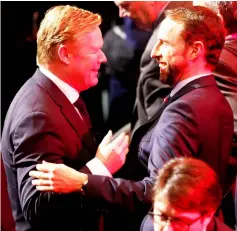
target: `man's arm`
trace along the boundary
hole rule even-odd
[[[173,157],[184,156],[190,156],[194,155],[198,152],[199,142],[199,137],[197,117],[192,108],[186,103],[179,100],[168,107],[160,118],[159,122],[151,132],[151,134],[147,133],[143,138],[151,137],[145,141],[140,143],[140,150],[142,150],[142,155],[149,154],[148,168],[150,176],[141,181],[137,182],[118,178],[115,179],[102,176],[88,175],[88,182],[84,188],[85,197],[89,199],[96,199],[114,204],[118,204],[134,211],[144,206],[151,205],[151,191],[153,182],[158,170],[162,168],[163,164]],[[66,188],[66,186],[61,179],[66,175],[69,176],[67,170],[61,175],[57,175],[61,167],[58,165],[54,165],[54,176],[51,180],[57,179],[57,190],[50,186],[42,189],[48,191],[52,191],[63,192],[58,188],[62,187]],[[32,183],[39,186],[46,185],[45,181],[37,180]],[[78,172],[77,179],[76,180],[80,182],[85,177],[84,174]],[[44,167],[44,171],[50,172],[50,168]],[[39,164],[38,169],[41,170],[43,165]],[[33,172],[32,176],[37,177],[37,174]],[[149,150],[145,149],[150,146]],[[145,147],[141,145],[145,143]],[[78,189],[75,187],[73,191]],[[73,180],[74,182],[74,176],[72,176]]]
[[[49,219],[49,217],[63,217],[63,214],[69,214],[74,212],[72,208],[74,208],[80,211],[82,207],[81,205],[82,201],[81,194],[57,194],[50,192],[39,192],[32,184],[33,178],[29,176],[29,172],[36,169],[36,165],[45,161],[57,164],[61,164],[65,162],[66,156],[70,157],[74,153],[71,153],[70,144],[65,144],[63,139],[64,135],[60,124],[56,124],[55,121],[46,114],[41,112],[32,112],[20,120],[12,135],[12,139],[14,147],[14,159],[17,173],[18,191],[20,202],[25,218],[30,224],[35,225],[45,220]],[[107,143],[105,143],[98,149],[97,153],[101,160],[110,170],[114,168],[111,164],[115,158],[120,163],[125,161],[125,159],[117,158],[117,151],[113,152],[114,146]],[[94,154],[82,147],[78,156],[83,155],[93,156]],[[79,190],[86,180],[84,177],[82,182],[77,185],[77,190]],[[85,170],[88,174],[88,170],[86,167],[82,167],[81,171]],[[124,145],[123,138],[120,143],[120,148]],[[29,123],[34,125],[29,128]],[[76,170],[72,169],[73,171],[77,172]]]
[[[69,208],[71,204],[73,207],[78,206],[78,210],[80,210],[80,195],[78,195],[78,200],[73,202],[70,194],[57,194],[50,192],[38,192],[31,182],[33,178],[29,176],[29,172],[35,169],[37,164],[42,162],[44,160],[57,164],[64,163],[64,158],[68,150],[63,141],[61,135],[57,132],[60,125],[56,125],[45,113],[39,112],[32,112],[21,119],[12,135],[12,139],[15,152],[14,153],[14,160],[17,173],[18,191],[21,207],[25,218],[32,226],[37,225],[41,222],[44,223],[48,216],[52,218],[60,214],[70,213]],[[69,206],[69,207],[64,207],[65,199]],[[29,124],[35,125],[29,128]]]

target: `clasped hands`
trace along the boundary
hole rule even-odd
[[[37,164],[36,167],[37,171],[30,171],[29,174],[32,178],[33,177],[37,179],[32,180],[32,184],[36,186],[37,190],[44,191],[51,191],[63,193],[68,193],[78,191],[81,189],[84,183],[88,181],[88,176],[73,169],[63,164],[49,163],[43,160],[42,164]],[[116,139],[112,141],[112,133],[113,132],[109,131],[100,144],[96,153],[96,157],[102,162],[109,171],[112,174],[119,170],[125,162],[128,149],[129,137],[125,133],[121,133]]]

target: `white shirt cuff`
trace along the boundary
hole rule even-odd
[[[93,175],[98,175],[107,176],[112,178],[112,175],[111,174],[102,162],[96,157],[94,158],[88,162],[87,163],[86,165],[89,169]]]

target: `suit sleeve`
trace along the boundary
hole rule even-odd
[[[183,102],[173,102],[162,115],[158,124],[144,136],[141,145],[145,143],[144,147],[140,146],[144,153],[145,152],[150,153],[148,164],[149,176],[143,180],[138,182],[121,179],[118,178],[112,179],[105,177],[89,175],[89,179],[86,188],[86,197],[104,200],[110,203],[123,205],[133,211],[134,211],[143,205],[151,204],[151,196],[152,186],[158,170],[170,159],[176,156],[191,156],[198,152],[199,142],[198,144],[199,138],[197,116],[190,106]],[[149,150],[143,149],[150,146]]]
[[[198,117],[196,113],[189,104],[181,100],[177,100],[167,107],[161,116],[158,124],[155,126],[152,138],[152,146],[149,161],[148,167],[150,171],[150,175],[154,177],[157,173],[157,170],[161,168],[168,161],[172,158],[177,157],[186,156],[193,157],[197,156],[199,151],[200,145],[200,132],[198,124]]]
[[[26,220],[33,226],[36,227],[41,223],[46,223],[47,219],[51,219],[51,223],[59,219],[63,219],[65,214],[75,213],[74,209],[79,213],[81,206],[81,195],[78,193],[65,195],[61,194],[44,192],[37,191],[35,186],[33,186],[31,182],[33,178],[29,176],[29,172],[36,169],[36,165],[44,160],[49,162],[58,163],[64,163],[64,157],[68,151],[67,146],[62,140],[58,131],[60,129],[60,124],[56,125],[45,113],[39,112],[32,112],[19,121],[12,135],[15,153],[14,154],[14,159],[17,173],[18,193],[22,210]]]

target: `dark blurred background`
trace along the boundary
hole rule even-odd
[[[23,2],[19,1],[1,2],[1,78],[2,83],[1,94],[1,131],[2,131],[4,120],[9,106],[13,98],[22,85],[26,82],[26,80],[32,76],[36,68],[36,43],[34,33],[34,25],[33,16],[36,11],[38,15],[35,23],[39,26],[40,22],[44,16],[45,12],[51,7],[57,5],[74,5],[81,8],[89,10],[95,13],[99,13],[102,17],[103,21],[101,25],[101,28],[103,35],[110,29],[112,22],[118,20],[118,10],[113,1],[72,1],[74,2],[66,1],[27,1]],[[92,97],[89,96],[89,101],[92,100],[93,95],[97,93],[95,88],[90,91],[96,91],[91,93]]]

